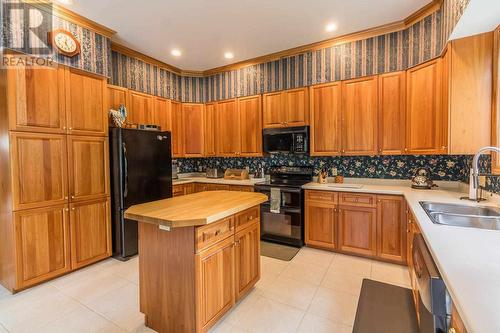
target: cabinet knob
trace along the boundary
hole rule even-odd
[[[65,129],[68,127],[64,126],[62,128],[63,130],[67,130]]]
[[[440,148],[445,149],[447,148],[447,146],[443,146]]]
[[[408,148],[404,148],[404,151],[407,152],[408,150]]]
[[[72,127],[69,127],[69,130],[72,130]]]
[[[70,209],[73,211],[76,209],[74,207]]]
[[[73,195],[70,197],[73,199],[76,197]]]
[[[253,216],[250,215],[248,218],[248,220],[253,220]]]
[[[68,212],[70,210],[67,208],[65,208],[65,211]]]
[[[68,200],[68,196],[66,196],[65,195],[64,200]]]

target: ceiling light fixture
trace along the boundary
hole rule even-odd
[[[334,23],[328,23],[325,28],[326,31],[329,32],[335,31],[337,29],[337,25]]]
[[[179,55],[180,57],[182,53],[181,52],[179,49],[173,49],[171,52],[172,55],[178,57]]]
[[[234,54],[231,52],[225,52],[224,56],[226,59],[230,59],[234,58]]]

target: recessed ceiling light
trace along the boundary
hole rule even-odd
[[[173,49],[171,52],[172,55],[178,57],[179,55],[180,57],[182,53],[181,52],[179,49]]]
[[[224,56],[226,59],[230,59],[234,58],[234,54],[231,52],[226,52],[225,51]]]
[[[328,23],[325,28],[326,31],[329,32],[335,31],[337,29],[337,25],[334,23]]]

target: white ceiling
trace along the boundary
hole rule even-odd
[[[465,11],[453,31],[449,39],[456,39],[477,34],[491,31],[500,25],[500,0],[471,0]]]
[[[431,0],[249,0],[73,0],[73,4],[65,7],[116,31],[115,41],[157,59],[185,70],[205,70],[342,35],[400,20],[427,4]],[[333,32],[325,32],[325,25],[329,22],[334,22],[339,28]],[[182,50],[182,56],[176,58],[169,53],[174,47]],[[234,52],[234,59],[225,59],[223,54],[228,51]]]

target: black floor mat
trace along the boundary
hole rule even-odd
[[[413,302],[412,291],[409,289],[368,279],[364,279],[359,300],[353,329],[353,333],[419,333],[415,307]]]

